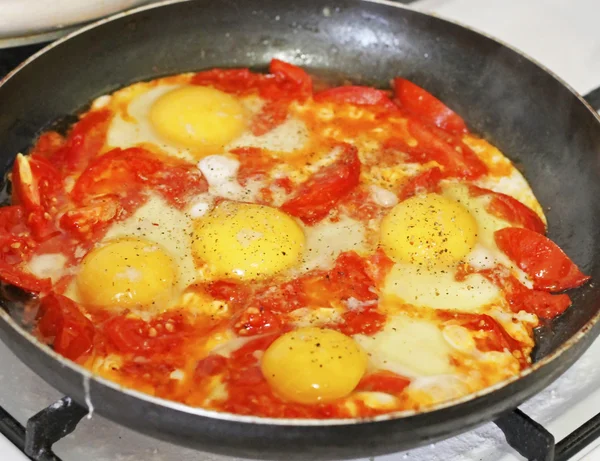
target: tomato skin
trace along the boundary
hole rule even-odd
[[[206,71],[202,71],[195,74],[191,81],[192,85],[211,86],[222,91],[239,95],[248,93],[255,89],[262,76],[252,73],[248,68],[239,68],[235,69],[214,69]]]
[[[104,145],[108,128],[112,118],[112,113],[108,110],[99,110],[89,112],[80,119],[73,127],[70,132],[64,145],[54,153],[49,159],[56,165],[61,165],[61,173],[67,173],[81,171],[87,166],[88,162],[100,152]]]
[[[297,188],[296,194],[282,205],[281,209],[285,212],[299,218],[307,225],[312,225],[325,218],[336,205],[359,184],[360,170],[361,166],[356,147],[348,145],[343,145],[344,151],[336,162],[320,170]]]
[[[342,86],[325,90],[315,94],[313,99],[317,102],[331,102],[339,104],[343,103],[361,106],[381,106],[391,110],[396,108],[386,91],[364,86]]]
[[[488,332],[484,338],[475,338],[477,348],[482,351],[503,351],[506,349],[512,352],[515,357],[519,360],[522,369],[528,367],[529,363],[526,357],[522,355],[521,347],[521,343],[508,334],[502,326],[493,318],[486,314],[476,314],[460,313],[449,311],[437,311],[436,314],[443,320],[452,324],[457,324],[474,331],[482,330]]]
[[[56,352],[72,360],[76,360],[92,349],[95,329],[92,323],[80,310],[75,302],[61,295],[52,293],[41,299],[37,330],[43,338],[52,340],[53,347]]]
[[[106,196],[92,201],[89,205],[83,206],[67,211],[60,219],[60,227],[70,234],[80,238],[87,237],[100,232],[108,226],[119,214],[122,208],[117,197]]]
[[[583,274],[562,250],[553,242],[543,235],[529,229],[509,227],[496,231],[494,235],[495,241],[499,248],[526,273],[532,278],[535,289],[556,292],[578,287],[591,278]]]
[[[444,177],[456,177],[466,179],[475,179],[487,173],[488,169],[484,162],[465,144],[459,139],[433,126],[428,126],[415,119],[409,119],[407,124],[408,132],[417,140],[418,145],[414,147],[407,146],[406,150],[409,155],[409,161],[424,163],[434,160],[443,166]]]
[[[563,313],[571,304],[571,300],[567,294],[562,294],[554,295],[544,291],[532,290],[527,290],[508,297],[509,301],[514,310],[524,310],[528,312],[536,314],[539,318],[551,319]]]
[[[308,74],[301,68],[292,64],[276,59],[272,59],[269,68],[270,73],[273,74],[278,82],[287,84],[288,88],[284,88],[284,94],[290,94],[291,89],[296,95],[302,99],[304,99],[312,93],[312,80]]]
[[[546,230],[545,225],[541,218],[531,209],[516,199],[508,195],[473,185],[469,185],[470,196],[477,196],[486,195],[491,196],[491,200],[486,208],[488,212],[515,225],[520,225],[526,228],[544,235]]]
[[[50,278],[40,279],[33,275],[3,261],[0,261],[0,280],[18,287],[24,290],[36,293],[41,292],[49,292],[52,286]]]
[[[125,197],[129,192],[137,190],[140,184],[147,182],[149,177],[160,171],[164,164],[147,150],[137,147],[124,149],[116,148],[93,160],[78,179],[71,194],[76,203],[84,204],[90,197],[97,196],[117,194]]]
[[[424,121],[451,133],[460,134],[469,132],[463,119],[438,99],[422,88],[411,82],[402,78],[395,78],[392,85],[394,90],[394,95],[400,106],[409,112],[419,117]]]
[[[400,201],[403,201],[411,197],[420,193],[439,193],[440,191],[439,183],[444,177],[442,171],[437,167],[433,167],[418,174],[412,178],[402,186],[398,195]]]
[[[255,136],[260,136],[272,130],[283,123],[287,119],[289,103],[277,99],[276,101],[268,101],[257,115],[253,118],[250,129]]]
[[[174,206],[181,209],[189,203],[188,199],[192,197],[208,190],[208,184],[205,178],[200,174],[195,166],[181,165],[176,165],[172,166],[165,166],[156,172],[148,178],[148,185],[157,191],[170,203]]]
[[[355,390],[358,391],[382,392],[394,395],[400,394],[411,382],[408,378],[389,371],[382,370],[367,375],[361,379]]]

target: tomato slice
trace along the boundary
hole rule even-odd
[[[187,165],[175,165],[173,166],[166,166],[162,169],[156,172],[148,178],[148,184],[157,191],[169,202],[176,207],[181,209],[189,203],[189,199],[208,190],[208,184],[205,178],[199,172],[195,165],[191,166]]]
[[[281,209],[286,212],[301,219],[306,225],[312,225],[325,218],[336,205],[358,185],[361,165],[356,148],[347,144],[343,146],[343,151],[337,161],[330,165],[321,169],[297,188],[296,195],[282,205]]]
[[[487,173],[488,169],[484,162],[465,144],[459,139],[433,126],[428,126],[414,119],[409,119],[407,125],[408,132],[419,142],[415,147],[408,146],[406,152],[409,156],[409,160],[420,163],[425,163],[431,161],[436,161],[442,166],[445,177],[457,177],[465,179],[475,179]]]
[[[81,171],[87,166],[88,162],[98,154],[104,146],[107,132],[112,118],[112,113],[108,110],[90,111],[80,119],[73,127],[68,136],[65,144],[62,148],[57,150],[50,158],[53,163],[62,166],[61,171],[68,172]]]
[[[488,333],[482,338],[475,338],[477,348],[482,351],[499,351],[510,350],[519,361],[522,369],[530,365],[528,361],[521,352],[521,343],[508,334],[502,326],[493,318],[486,314],[476,314],[460,313],[448,311],[437,311],[437,315],[442,319],[450,323],[457,324],[474,331],[484,331]],[[514,351],[518,351],[517,355]]]
[[[463,119],[438,99],[422,88],[411,82],[402,78],[394,78],[393,83],[394,95],[400,106],[409,112],[419,117],[424,121],[451,133],[461,134],[469,132]]]
[[[535,289],[556,292],[580,286],[591,278],[581,272],[578,268],[556,244],[543,235],[529,229],[509,227],[495,231],[495,241],[499,248],[526,273],[530,276],[533,281]]]
[[[211,86],[224,92],[236,94],[245,94],[255,90],[258,86],[258,82],[265,77],[258,74],[252,73],[248,68],[238,68],[234,69],[214,69],[206,71],[202,71],[195,74],[192,78],[191,83],[195,85],[206,86]]]
[[[61,135],[55,131],[48,131],[41,135],[36,142],[30,153],[30,157],[42,158],[49,159],[65,145],[66,139]]]
[[[269,70],[275,77],[276,81],[286,84],[282,91],[289,94],[291,89],[296,94],[296,97],[305,98],[309,96],[312,92],[312,78],[301,68],[292,64],[276,59],[272,59],[270,63]]]
[[[392,372],[390,371],[381,370],[374,373],[369,374],[361,379],[355,390],[358,391],[382,392],[394,395],[400,394],[410,383],[410,379]]]
[[[518,225],[539,233],[544,234],[546,230],[545,224],[537,213],[516,199],[508,195],[483,188],[471,184],[469,187],[471,196],[489,195],[492,199],[486,208],[488,212],[515,225]]]
[[[32,292],[48,292],[51,288],[51,281],[49,278],[41,279],[28,272],[22,270],[18,267],[7,263],[3,261],[0,261],[0,280],[23,289],[24,290]]]
[[[388,92],[386,91],[364,86],[343,86],[325,90],[315,94],[313,99],[317,102],[331,102],[340,104],[343,103],[361,106],[381,106],[390,109],[395,109],[396,107],[390,98]]]
[[[90,197],[117,194],[125,197],[129,192],[139,190],[139,185],[147,182],[150,177],[163,168],[163,163],[147,150],[137,147],[124,149],[116,148],[101,156],[94,159],[81,175],[77,181],[71,194],[74,200],[79,203],[85,203]]]
[[[439,193],[440,189],[439,184],[444,176],[441,170],[437,167],[433,167],[420,173],[413,177],[403,185],[398,195],[401,202],[415,195],[422,193]]]
[[[61,295],[52,293],[41,299],[37,330],[43,339],[51,341],[56,352],[72,360],[76,360],[92,349],[95,330],[92,323],[79,309],[78,305],[72,300]]]
[[[117,218],[122,209],[118,198],[114,196],[104,196],[91,201],[89,205],[83,206],[66,212],[60,219],[60,227],[73,235],[79,237],[90,237],[106,228],[112,222]]]
[[[551,319],[563,313],[571,304],[571,300],[567,294],[562,294],[554,295],[544,291],[534,290],[527,290],[508,297],[509,301],[514,310],[523,310],[534,314],[541,318],[547,319]]]

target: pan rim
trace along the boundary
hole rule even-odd
[[[167,399],[155,397],[139,391],[121,386],[115,382],[94,374],[82,366],[58,354],[21,327],[4,309],[0,309],[0,317],[16,332],[44,353],[49,358],[57,360],[63,367],[67,367],[81,376],[83,389],[88,389],[91,381],[134,398],[175,411],[218,420],[256,425],[287,426],[296,427],[343,426],[404,419],[429,414],[465,403],[489,395],[522,379],[558,359],[568,350],[584,338],[600,319],[600,310],[570,338],[551,353],[518,374],[473,393],[454,399],[444,401],[420,410],[402,410],[366,418],[338,418],[334,419],[296,418],[271,418],[241,415],[211,410],[200,407],[194,407]],[[372,3],[405,10],[452,24],[480,35],[510,50],[538,67],[564,87],[590,111],[600,126],[600,116],[574,88],[542,64],[522,51],[491,35],[455,20],[439,15],[421,11],[409,6],[386,0],[349,0],[358,3]],[[114,14],[86,25],[68,34],[49,44],[32,55],[0,80],[0,88],[20,71],[39,57],[68,40],[108,23],[145,11],[181,3],[186,3],[193,0],[163,0]],[[85,398],[90,414],[94,411],[91,397],[87,391]],[[323,0],[324,7],[329,5]]]

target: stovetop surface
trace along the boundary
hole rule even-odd
[[[600,32],[595,25],[600,14],[600,3],[596,0],[579,0],[568,2],[560,0],[492,0],[484,2],[477,0],[421,0],[415,4],[418,9],[430,11],[475,27],[501,39],[523,50],[563,78],[578,91],[584,93],[600,85]],[[234,461],[232,458],[203,453],[172,445],[131,431],[94,414],[91,419],[84,419],[73,433],[55,445],[55,452],[65,461],[93,460],[130,461],[136,460],[155,461],[179,460]],[[523,411],[550,430],[558,441],[600,411],[600,341],[596,341],[585,355],[566,373],[548,388],[520,407]],[[512,461],[523,459],[509,447],[499,429],[490,423],[478,429],[442,442],[407,452],[378,457],[376,461],[423,460],[431,461],[492,460]],[[23,424],[31,416],[63,396],[44,382],[17,359],[4,345],[0,342],[0,405]],[[39,44],[10,50],[0,50],[0,77],[38,49]],[[27,459],[0,434],[0,461],[22,461]],[[598,440],[573,459],[600,460],[600,452],[594,449],[600,444]]]

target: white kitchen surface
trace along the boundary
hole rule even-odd
[[[600,30],[596,27],[600,16],[600,0],[422,0],[416,3],[417,8],[444,16],[474,27],[521,49],[556,73],[582,94],[600,85]],[[140,435],[95,415],[90,420],[84,419],[73,434],[69,435],[55,446],[57,454],[65,461],[79,461],[83,459],[97,461],[190,461],[194,460],[215,461],[234,461],[234,459],[185,449]],[[600,411],[600,341],[596,341],[585,355],[564,375],[547,389],[521,406],[522,410],[549,429],[558,441]],[[476,430],[436,444],[407,452],[374,458],[378,461],[472,461],[508,461],[523,460],[506,443],[501,432],[491,423]],[[62,397],[16,359],[4,346],[0,343],[0,404],[23,424],[31,415]],[[27,459],[0,435],[0,461],[23,461]],[[600,460],[600,439],[574,458],[574,460]]]

